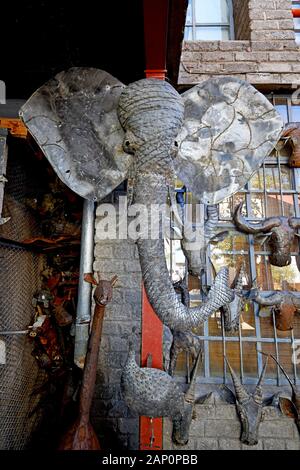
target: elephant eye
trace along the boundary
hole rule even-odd
[[[127,140],[126,139],[125,144],[127,147],[130,145],[130,142]]]
[[[178,147],[178,142],[176,140],[174,143],[175,147]]]

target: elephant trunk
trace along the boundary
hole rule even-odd
[[[232,292],[228,285],[228,269],[224,268],[220,270],[210,291],[207,298],[207,302],[200,307],[189,308],[181,303],[173,287],[166,263],[164,249],[164,241],[161,226],[157,234],[151,234],[148,229],[151,224],[148,218],[149,223],[144,228],[139,235],[139,238],[137,242],[141,267],[144,283],[148,298],[154,310],[163,323],[171,329],[185,331],[197,327],[222,306],[232,301]],[[136,175],[134,199],[135,204],[141,204],[148,216],[154,213],[153,208],[157,212],[167,201],[168,187],[166,177],[162,174],[156,174],[153,172],[148,171],[145,173],[140,172]],[[158,226],[158,220],[155,225]]]

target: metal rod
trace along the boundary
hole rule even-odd
[[[81,242],[80,267],[78,293],[78,299],[76,313],[75,341],[74,354],[74,362],[78,367],[83,368],[87,347],[89,335],[89,326],[91,315],[91,284],[84,281],[84,274],[93,271],[94,247],[94,235],[95,217],[94,213],[95,205],[93,201],[84,200],[83,208],[82,227]]]
[[[278,340],[277,334],[275,318],[275,314],[273,310],[272,311],[272,318],[274,334],[274,340],[275,346],[276,358],[278,362],[280,361],[279,356],[278,343],[277,338]],[[280,369],[277,363],[277,385],[280,386]]]
[[[241,382],[243,385],[244,381],[244,376],[243,359],[243,353],[242,336],[241,324],[240,320],[241,316],[239,319],[239,326],[238,324],[239,332],[239,342],[240,360],[240,374]]]
[[[13,330],[9,331],[0,331],[0,335],[24,335],[28,334],[30,330]]]
[[[224,321],[224,317],[222,313],[220,313],[221,317],[221,322],[222,336],[223,354],[223,379],[225,385],[226,383],[226,361],[225,359],[226,355],[226,337]]]
[[[291,342],[293,353],[292,352],[293,359],[292,364],[293,362],[294,381],[295,385],[297,382],[297,368],[296,364],[297,364],[296,360],[295,347],[295,343],[294,332],[292,328],[291,330]]]

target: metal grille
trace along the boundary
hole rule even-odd
[[[276,289],[300,291],[300,275],[296,266],[295,258],[299,251],[297,242],[292,251],[292,265],[288,269],[294,269],[295,278],[288,283],[286,268],[273,268],[268,261],[269,250],[266,244],[259,246],[252,235],[246,235],[236,231],[231,221],[233,209],[243,199],[246,219],[253,221],[276,215],[299,217],[300,174],[298,169],[287,167],[287,157],[273,153],[265,162],[242,191],[219,205],[219,225],[221,229],[231,231],[231,243],[227,241],[219,243],[216,247],[211,246],[208,250],[206,274],[202,282],[209,287],[213,280],[213,276],[210,257],[218,268],[225,264],[234,270],[243,259],[248,272],[249,288],[254,280],[259,280],[258,285],[265,295]],[[218,312],[199,329],[199,336],[203,340],[204,360],[197,381],[201,383],[225,383],[230,381],[226,364],[222,358],[224,353],[230,354],[235,363],[235,368],[239,373],[243,384],[255,384],[262,370],[264,358],[258,351],[273,353],[279,361],[285,361],[284,366],[296,384],[300,384],[299,374],[300,324],[299,315],[294,317],[294,329],[287,332],[276,331],[274,314],[269,319],[259,317],[259,306],[254,302],[249,302],[248,311],[243,317],[250,329],[243,328],[241,321],[237,335],[226,335],[221,317]],[[292,106],[290,96],[271,96],[271,98],[286,122],[300,120],[300,106]],[[265,383],[280,386],[287,383],[276,365],[270,362]],[[179,250],[179,241],[172,241],[170,245],[171,272],[176,274],[176,254]],[[186,360],[182,357],[181,364],[178,360],[177,374],[186,376]],[[201,301],[200,294],[193,290],[191,297],[193,307]],[[248,366],[252,360],[252,367]]]
[[[28,444],[32,433],[39,421],[41,415],[36,411],[40,396],[35,390],[41,386],[45,379],[44,373],[39,370],[35,359],[31,354],[33,347],[26,335],[0,335],[0,344],[2,353],[0,367],[0,449],[24,449]],[[0,331],[25,330],[31,324],[33,315],[32,296],[39,287],[39,275],[42,265],[43,257],[26,250],[5,244],[0,242]],[[18,152],[9,155],[7,174],[8,182],[5,193],[3,217],[11,216],[11,220],[4,225],[0,227],[0,236],[10,240],[19,241],[39,234],[37,222],[25,203],[28,193],[33,190],[35,183],[31,170],[25,157]]]

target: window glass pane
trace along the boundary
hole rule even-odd
[[[295,38],[297,43],[300,43],[300,32],[295,32]]]
[[[256,263],[257,279],[257,283],[260,289],[265,290],[295,290],[300,291],[300,273],[297,267],[296,260],[295,256],[292,256],[292,262],[290,266],[280,267],[272,266],[269,261],[268,256],[262,255],[255,255]]]
[[[298,105],[293,105],[292,108],[292,122],[299,122],[300,120],[300,106]]]
[[[256,219],[260,219],[265,218],[265,211],[264,198],[263,194],[259,194],[253,193],[250,195],[251,205],[251,212],[252,210],[251,218]]]
[[[224,201],[219,204],[219,219],[222,220],[232,220],[232,215],[235,208],[239,203],[243,201],[244,203],[242,213],[242,214],[247,216],[245,206],[246,208],[245,201],[245,194],[241,193],[236,193],[233,197],[225,199]]]
[[[188,5],[186,17],[186,24],[192,24],[192,0],[189,0]]]
[[[229,11],[228,7],[227,0],[211,0],[204,2],[201,0],[195,0],[195,11],[196,23],[229,23]]]
[[[275,101],[275,107],[281,116],[285,124],[286,123],[288,122],[288,112],[287,108],[286,99],[277,98],[276,96]]]
[[[300,18],[294,18],[294,23],[295,29],[300,29]]]
[[[241,315],[241,335],[247,337],[256,335],[256,330],[254,312],[253,303],[249,301],[245,303],[242,314]]]
[[[196,28],[196,40],[229,40],[230,36],[230,34],[229,27],[209,26],[210,27],[198,26]]]
[[[193,34],[192,27],[187,26],[185,27],[184,36],[184,40],[193,40]]]

